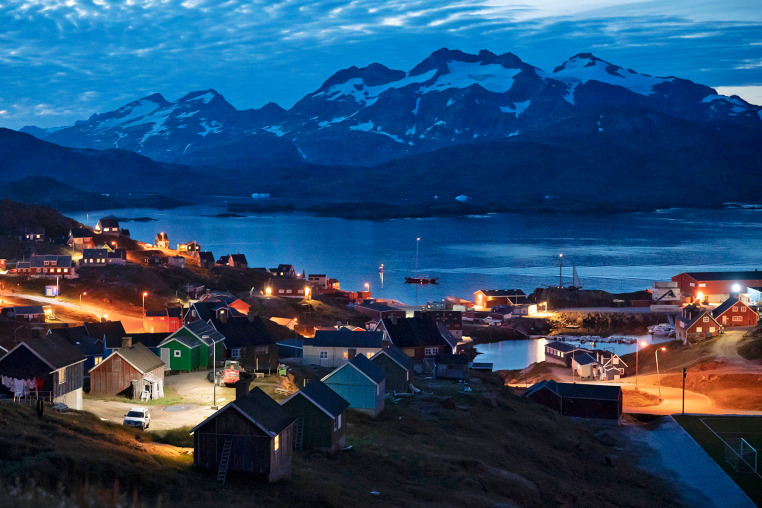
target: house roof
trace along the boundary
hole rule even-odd
[[[520,289],[498,289],[494,290],[479,290],[476,292],[482,292],[485,296],[498,297],[505,297],[526,296],[525,292]]]
[[[45,262],[54,262],[56,267],[71,267],[72,263],[71,256],[57,255],[32,255],[30,258],[30,267],[40,268],[41,267],[45,267]]]
[[[545,380],[533,385],[524,392],[523,396],[528,396],[535,393],[541,389],[546,388],[558,395],[565,398],[576,398],[606,400],[618,400],[621,395],[621,388],[618,386],[604,385],[585,383],[561,383],[551,380]]]
[[[72,339],[65,337],[64,338],[79,351],[84,355],[87,356],[103,355],[103,343],[101,339],[85,336],[79,336]]]
[[[400,348],[429,347],[445,345],[452,347],[457,346],[457,341],[441,322],[418,316],[420,317],[391,319],[392,318],[384,318],[382,322],[390,337],[393,344]]]
[[[125,336],[126,333],[121,321],[105,321],[103,322],[85,322],[83,326],[88,336],[109,340],[117,339],[121,340],[121,337]]]
[[[270,437],[274,437],[279,434],[297,419],[289,413],[279,404],[259,388],[255,386],[246,396],[239,398],[220,409],[191,430],[191,434],[218,416],[225,410],[236,410]]]
[[[254,316],[250,322],[249,317],[236,317],[228,318],[226,323],[214,318],[210,321],[215,329],[224,336],[225,344],[228,349],[262,345],[268,345],[273,344],[277,341],[268,332],[262,320],[259,316]]]
[[[30,351],[45,364],[49,367],[51,372],[68,366],[85,361],[85,357],[80,351],[61,336],[54,334],[49,334],[44,336],[27,340],[19,344],[6,354],[0,361],[0,374],[12,377],[25,377],[29,375],[24,370],[24,366],[13,364],[10,360],[13,356],[13,352],[22,347],[26,348]]]
[[[210,251],[203,251],[199,252],[199,257],[200,261],[207,262],[212,262],[212,264],[215,260],[212,252]]]
[[[756,280],[762,280],[762,272],[755,270],[753,271],[744,271],[712,272],[686,272],[684,273],[697,281],[733,281]]]
[[[303,339],[293,338],[285,339],[281,340],[276,343],[278,346],[289,347],[297,349],[303,349]]]
[[[686,330],[692,326],[702,318],[705,316],[707,316],[712,320],[718,325],[719,325],[711,313],[707,311],[702,309],[703,310],[698,310],[687,317],[679,314],[676,319],[684,323]]]
[[[381,383],[386,377],[385,373],[377,366],[373,363],[364,355],[360,354],[350,360],[347,365],[351,365],[370,379],[376,384]]]
[[[248,264],[245,256],[246,255],[238,253],[240,254],[231,254],[229,257],[233,259],[234,263],[237,263]]]
[[[413,365],[413,360],[400,349],[392,344],[388,345],[390,346],[384,348],[378,353],[371,358],[371,362],[375,362],[375,359],[384,354],[388,356],[392,360],[405,370],[411,369]]]
[[[115,355],[118,355],[131,365],[142,374],[147,374],[154,370],[164,366],[165,364],[158,356],[153,353],[143,344],[138,343],[131,346],[117,349],[102,362],[90,369],[90,373],[95,370],[105,363]]]
[[[3,310],[12,309],[16,315],[44,314],[44,310],[42,306],[36,305],[38,306],[21,306],[7,307],[3,307]]]
[[[594,364],[598,361],[591,355],[587,352],[583,351],[578,351],[573,354],[573,360],[578,364],[582,366],[587,365]]]
[[[111,349],[118,349],[122,347],[122,338],[125,337],[131,337],[133,345],[138,344],[142,344],[148,348],[155,348],[159,346],[169,334],[165,332],[163,333],[131,333],[118,338],[112,337],[107,338],[105,344],[106,348]]]
[[[330,417],[334,419],[350,406],[350,403],[345,400],[332,389],[319,380],[312,380],[304,387],[280,403],[284,406],[288,401],[297,396],[301,395],[320,409]]]
[[[221,342],[225,340],[225,336],[218,332],[210,323],[199,320],[184,325],[183,327],[192,333],[207,346],[211,346],[212,342],[217,343]],[[205,335],[209,338],[204,338]]]
[[[379,312],[400,311],[401,309],[384,304],[373,301],[366,301],[355,305],[356,308],[359,307],[370,309]]]
[[[465,354],[456,354],[446,353],[437,355],[436,360],[437,363],[452,365],[465,365],[467,366],[470,362],[469,357]]]
[[[735,297],[730,297],[718,307],[711,311],[711,315],[716,319],[726,312],[734,306],[740,303],[742,305],[747,306],[746,304]]]
[[[344,328],[336,330],[317,330],[313,338],[304,338],[304,346],[323,347],[371,348],[381,348],[383,343],[383,332],[361,332],[351,331]]]
[[[69,231],[72,238],[93,238],[93,233],[90,229],[84,228],[75,228]]]
[[[546,348],[550,348],[566,353],[570,352],[575,349],[580,349],[573,345],[557,341],[550,341],[545,346]]]
[[[167,337],[159,343],[159,347],[163,346],[167,344],[172,341],[176,341],[185,346],[191,349],[193,349],[202,345],[201,340],[193,336],[181,335],[173,335],[168,337]]]
[[[161,233],[157,233],[155,239],[158,241],[168,241],[168,235],[164,232],[159,232]]]
[[[110,217],[105,217],[100,219],[99,222],[100,226],[103,228],[107,227],[112,228],[119,228],[119,224],[118,219],[112,216],[108,216]]]

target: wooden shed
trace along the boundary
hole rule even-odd
[[[213,414],[190,431],[194,436],[194,462],[197,467],[217,471],[219,475],[231,472],[252,474],[271,482],[290,475],[295,429],[295,418],[259,388],[255,388],[249,392],[239,395],[236,399]]]
[[[385,375],[383,371],[363,355],[358,355],[345,364],[339,367],[324,377],[322,381],[349,403],[351,408],[360,411],[376,416],[384,409],[385,385]]]
[[[620,419],[622,412],[622,388],[618,386],[572,383],[559,383],[552,380],[545,380],[533,385],[525,391],[524,396],[556,411],[566,416],[611,419]]]
[[[157,399],[164,396],[163,386],[164,382],[164,362],[141,343],[125,346],[115,351],[100,363],[90,370],[90,393],[95,395],[108,396],[120,395],[135,398],[141,398],[142,392],[146,391],[149,399]]]
[[[314,448],[323,449],[334,452],[345,446],[346,426],[346,419],[344,413],[350,404],[325,384],[318,380],[313,380],[304,387],[281,402],[282,407],[297,419],[297,437],[295,443],[296,448]]]
[[[10,391],[13,395],[34,396],[61,403],[78,410],[82,410],[83,382],[85,356],[60,336],[53,334],[27,340],[17,345],[0,359],[0,375],[4,381],[0,390]],[[24,390],[23,382],[27,382]]]
[[[401,393],[406,393],[411,391],[410,385],[413,379],[413,362],[411,358],[395,346],[390,345],[373,356],[370,361],[381,369],[386,374],[386,392]]]

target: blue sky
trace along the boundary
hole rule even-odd
[[[662,76],[675,75],[718,88],[723,93],[737,93],[753,104],[762,104],[762,7],[759,0],[663,0],[659,1],[565,0],[458,0],[279,0],[271,1],[249,0],[8,0],[0,5],[0,126],[15,128],[30,124],[47,127],[70,124],[94,113],[112,110],[132,100],[157,92],[174,101],[189,91],[214,88],[238,109],[258,107],[272,100],[287,109],[341,68],[378,62],[405,71],[442,46],[474,53],[483,48],[496,53],[512,52],[529,63],[549,71],[576,53],[589,51],[606,61],[644,73]]]

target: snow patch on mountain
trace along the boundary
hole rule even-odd
[[[350,130],[359,131],[365,131],[367,132],[372,130],[374,126],[374,124],[371,120],[367,122],[356,125],[350,126],[349,128]]]
[[[506,106],[504,107],[502,106],[498,108],[504,113],[512,113],[518,118],[528,107],[532,103],[528,99],[527,101],[519,102],[515,103],[514,106]]]
[[[101,131],[113,128],[122,125],[139,124],[141,119],[159,110],[161,106],[154,102],[142,99],[119,108],[114,113],[115,117],[103,120],[98,123],[96,129]]]
[[[317,93],[312,97],[326,96],[327,100],[334,101],[341,98],[350,98],[359,103],[363,103],[366,107],[375,103],[379,95],[391,89],[398,88],[402,88],[414,84],[424,83],[434,77],[436,70],[432,70],[424,74],[413,76],[407,76],[402,79],[381,85],[375,86],[367,86],[364,82],[362,78],[353,78],[343,83],[331,86],[327,91]]]
[[[421,100],[419,96],[416,100],[415,108],[412,110],[413,115],[417,116],[419,110],[420,100]]]
[[[566,83],[569,87],[567,101],[574,105],[573,98],[574,90],[577,85],[586,83],[590,81],[596,81],[622,87],[641,95],[650,95],[654,93],[654,86],[673,81],[673,78],[659,78],[641,74],[615,66],[589,55],[577,55],[556,69],[550,74],[538,71],[538,74],[545,78],[554,79]]]
[[[283,126],[275,126],[271,125],[263,128],[261,129],[265,131],[274,134],[278,137],[281,137],[286,133],[282,130]]]
[[[482,65],[478,63],[456,61],[447,62],[448,73],[440,75],[432,85],[422,88],[420,93],[426,93],[440,91],[451,88],[464,89],[476,84],[488,91],[502,94],[510,90],[513,84],[513,77],[519,73],[521,69],[506,68],[498,64]]]
[[[210,133],[219,133],[223,127],[220,123],[215,120],[211,120],[208,124],[206,119],[201,119],[200,126],[205,130],[199,133],[202,137],[206,137]]]
[[[200,101],[206,104],[210,102],[217,95],[211,92],[207,92],[207,93],[193,97],[189,99],[186,100],[191,101]]]

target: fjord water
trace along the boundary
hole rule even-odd
[[[648,289],[654,280],[665,280],[685,270],[748,270],[762,267],[762,211],[741,209],[697,210],[675,209],[654,212],[604,215],[502,214],[474,217],[362,221],[294,214],[259,215],[240,218],[212,217],[225,209],[212,205],[177,208],[173,210],[125,209],[73,214],[73,218],[93,227],[99,218],[109,215],[128,218],[151,217],[157,221],[122,223],[136,240],[152,243],[156,232],[164,231],[169,235],[170,245],[195,240],[217,257],[230,253],[245,253],[250,267],[274,267],[281,263],[292,263],[298,272],[323,273],[340,280],[342,290],[361,290],[367,282],[374,296],[395,299],[411,304],[439,300],[448,295],[471,299],[477,289],[520,288],[528,293],[543,285],[558,285],[560,252],[564,257],[564,283],[570,283],[572,262],[576,264],[584,288],[619,292]],[[415,273],[416,240],[420,236],[418,273],[440,278],[438,286],[405,285],[404,278]],[[382,263],[385,268],[382,285],[378,268]]]

